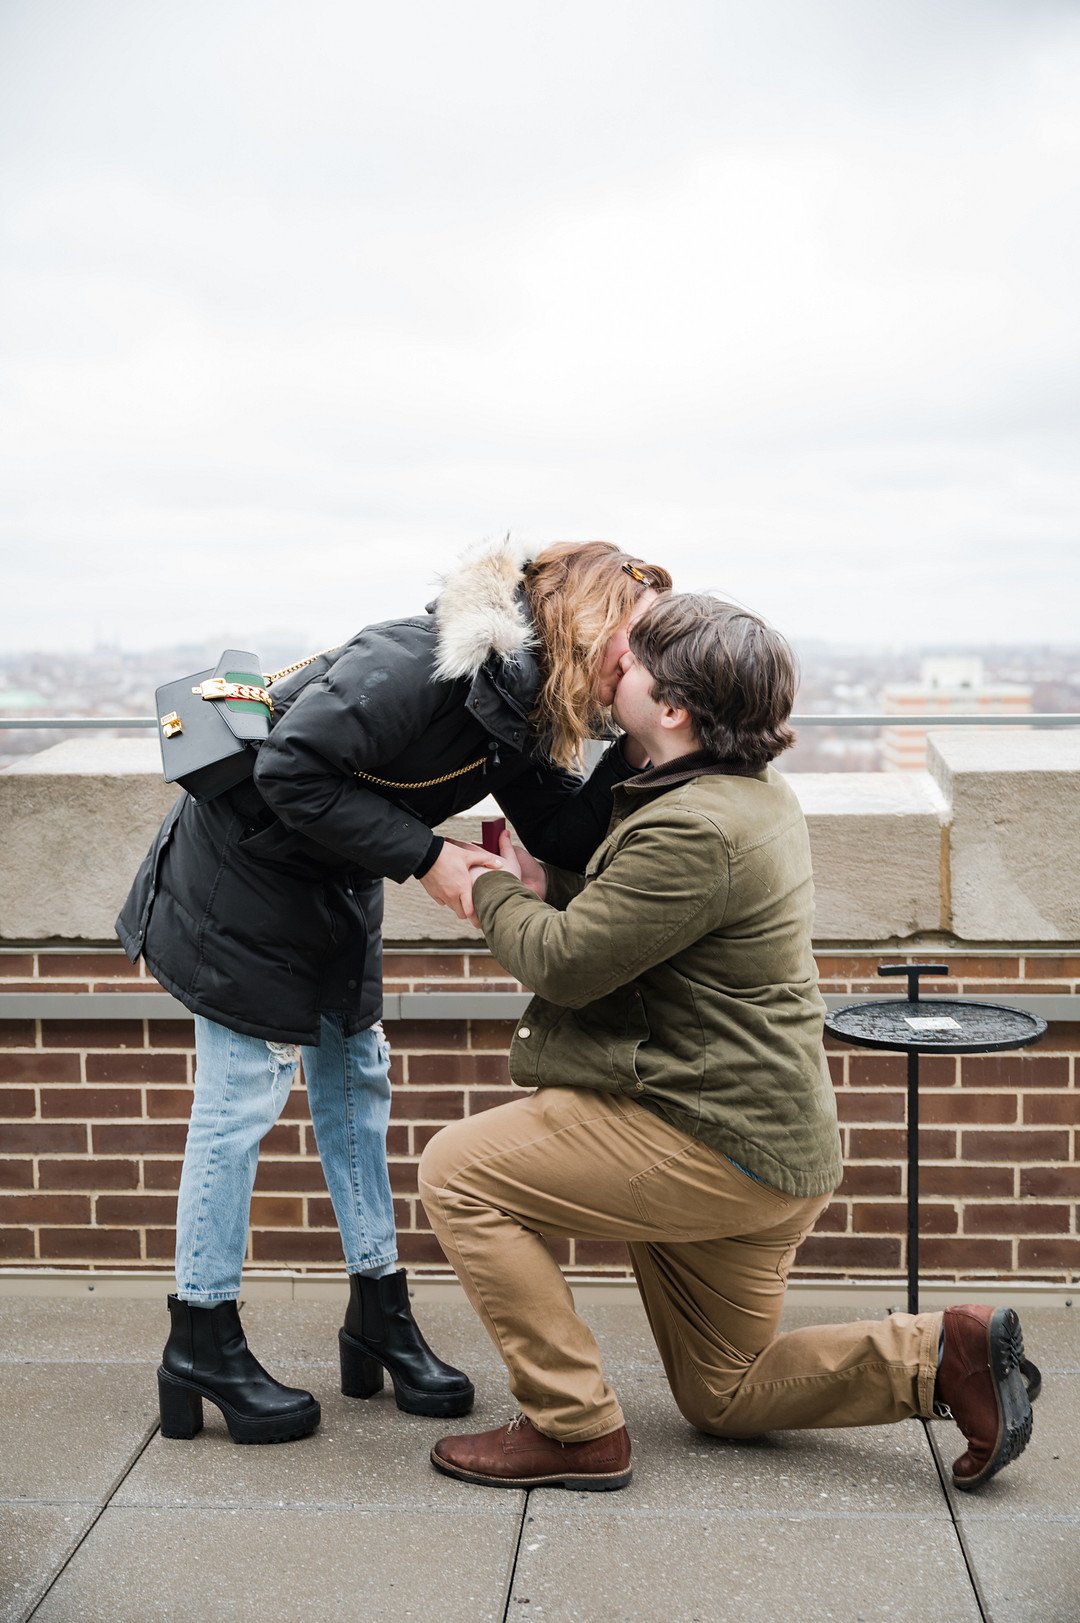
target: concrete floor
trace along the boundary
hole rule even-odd
[[[164,1441],[158,1433],[154,1371],[167,1328],[164,1300],[0,1297],[0,1623],[150,1623],[158,1619],[316,1620],[582,1620],[593,1623],[622,1620],[873,1623],[931,1619],[1064,1623],[1080,1621],[1080,1313],[1063,1307],[1024,1310],[1027,1349],[1045,1372],[1033,1442],[1023,1457],[976,1496],[956,1495],[942,1486],[960,1437],[949,1422],[834,1432],[777,1434],[752,1443],[728,1444],[691,1431],[670,1400],[641,1310],[625,1301],[588,1308],[631,1425],[636,1475],[627,1491],[607,1495],[489,1490],[455,1483],[432,1470],[427,1450],[442,1432],[499,1425],[513,1414],[501,1366],[466,1303],[426,1303],[418,1316],[437,1350],[473,1373],[479,1390],[474,1422],[441,1422],[400,1415],[388,1393],[364,1403],[338,1393],[334,1303],[254,1301],[243,1312],[252,1348],[280,1378],[312,1388],[323,1404],[323,1426],[310,1439],[275,1447],[236,1447],[210,1404],[205,1432],[191,1443]],[[786,1326],[828,1320],[836,1310],[793,1309]]]

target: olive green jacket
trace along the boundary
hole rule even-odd
[[[808,1197],[832,1192],[843,1173],[834,1097],[822,1046],[823,1014],[811,947],[812,873],[806,824],[792,788],[773,768],[745,776],[740,768],[695,754],[617,785],[610,829],[581,877],[549,868],[548,901],[542,901],[511,875],[491,871],[477,878],[474,895],[477,913],[494,956],[535,993],[514,1035],[510,1056],[511,1079],[523,1087],[570,1085],[625,1095],[790,1195]]]

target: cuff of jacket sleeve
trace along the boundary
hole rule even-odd
[[[422,860],[414,870],[414,877],[420,879],[427,873],[437,860],[445,843],[442,837],[433,834],[431,842]]]
[[[523,883],[510,873],[488,870],[478,874],[473,884],[473,904],[482,927],[486,933],[501,902],[514,895],[525,895],[538,906],[546,906]]]

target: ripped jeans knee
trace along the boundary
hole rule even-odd
[[[277,1116],[283,1110],[300,1062],[300,1049],[298,1044],[267,1042],[271,1064],[271,1094]]]
[[[182,1173],[177,1225],[177,1280],[185,1299],[208,1302],[237,1297],[247,1245],[251,1197],[261,1144],[281,1115],[302,1061],[316,1141],[350,1273],[394,1263],[397,1255],[393,1203],[386,1162],[386,1134],[390,1103],[389,1052],[383,1032],[374,1029],[348,1034],[340,1017],[323,1017],[319,1045],[305,1046],[239,1034],[197,1015],[195,1098]]]

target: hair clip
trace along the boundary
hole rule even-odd
[[[635,564],[628,562],[624,562],[621,567],[623,571],[629,575],[637,582],[650,587],[654,587],[654,581]]]

